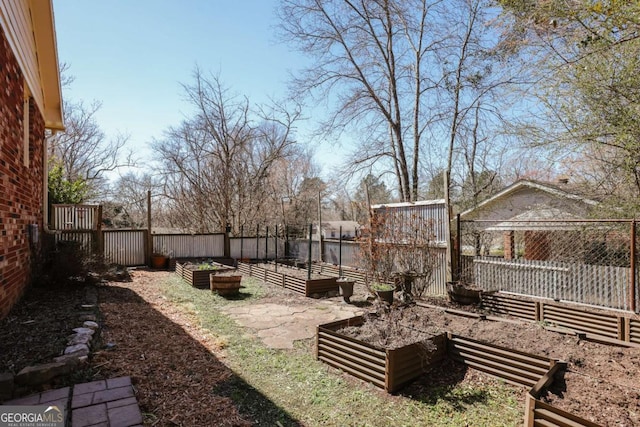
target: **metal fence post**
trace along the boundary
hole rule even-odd
[[[636,219],[631,220],[630,241],[630,284],[629,288],[630,308],[631,311],[636,312],[637,309],[636,304],[636,295],[637,297],[636,288],[637,284],[636,279]]]
[[[265,256],[264,260],[265,262],[268,261],[269,258],[268,253],[268,244],[269,228],[270,227],[266,226],[265,241]]]
[[[340,226],[339,229],[339,276],[342,277],[342,226]]]
[[[311,279],[312,259],[312,236],[313,226],[311,222],[309,225],[309,239],[308,254],[307,279],[309,280]]]

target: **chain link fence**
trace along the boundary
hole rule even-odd
[[[459,279],[465,282],[476,285],[485,291],[499,291],[558,300],[563,300],[624,310],[637,311],[639,303],[637,290],[638,276],[636,243],[638,239],[635,221],[609,220],[588,221],[584,220],[492,221],[461,221],[458,240],[459,254]]]

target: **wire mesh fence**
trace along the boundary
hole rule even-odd
[[[460,249],[459,276],[462,281],[475,284],[486,291],[499,291],[581,303],[618,309],[636,311],[638,306],[637,284],[638,278],[636,242],[638,237],[634,221],[608,220],[591,221],[581,220],[572,221],[566,220],[539,220],[535,221],[461,221],[458,245]]]

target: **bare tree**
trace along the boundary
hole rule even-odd
[[[640,105],[639,77],[640,33],[640,7],[637,2],[614,1],[562,0],[550,0],[543,2],[523,2],[501,1],[505,9],[503,43],[526,58],[532,69],[531,74],[537,78],[528,91],[535,96],[535,113],[518,123],[516,130],[531,145],[540,146],[560,153],[558,165],[591,187],[591,192],[609,198],[619,215],[636,215],[640,191],[640,129],[637,118],[637,112]]]
[[[418,199],[421,179],[440,169],[451,171],[459,160],[462,132],[473,127],[475,111],[480,109],[481,127],[497,129],[503,119],[502,112],[508,97],[498,93],[513,83],[511,67],[504,60],[505,56],[496,50],[497,30],[491,23],[498,13],[493,4],[485,0],[354,0],[283,0],[280,9],[283,37],[316,60],[292,82],[295,92],[329,100],[333,107],[323,129],[327,133],[340,133],[347,129],[358,129],[358,146],[352,156],[347,171],[351,174],[367,174],[375,164],[378,172],[392,172],[396,178],[396,189],[401,200],[409,201]],[[421,171],[425,154],[434,172],[427,175]],[[494,138],[493,145],[501,145],[500,138]]]
[[[372,164],[384,162],[395,175],[400,198],[405,201],[416,199],[418,191],[418,168],[422,138],[425,126],[424,99],[437,83],[429,72],[429,61],[433,61],[433,52],[442,42],[436,16],[443,12],[439,6],[442,1],[412,0],[395,1],[391,0],[364,1],[336,0],[284,0],[280,9],[283,36],[315,59],[315,63],[294,81],[295,90],[300,93],[331,97],[336,103],[324,129],[328,132],[338,132],[352,125],[358,125],[361,133],[358,155],[350,164],[352,172],[370,169]],[[331,94],[332,90],[340,90],[339,94]]]
[[[288,157],[293,152],[295,144],[292,133],[300,114],[298,108],[288,109],[276,105],[251,111],[248,99],[232,94],[217,75],[206,76],[196,67],[193,84],[183,86],[188,99],[195,109],[194,114],[175,127],[170,127],[165,133],[164,138],[153,142],[153,146],[160,156],[160,172],[165,182],[164,193],[170,200],[169,206],[179,219],[182,227],[198,232],[207,232],[223,230],[229,225],[236,234],[242,226],[251,227],[266,220],[269,212],[263,208],[269,198],[267,182],[273,166],[280,159]]]
[[[128,140],[127,135],[117,135],[112,139],[107,138],[98,123],[96,115],[101,107],[101,102],[95,101],[88,104],[83,101],[72,101],[67,99],[64,105],[65,131],[48,135],[47,140],[50,162],[61,168],[64,179],[70,182],[81,180],[85,182],[87,189],[86,194],[87,198],[95,198],[106,190],[107,179],[106,174],[122,167],[132,166],[135,162],[130,152],[125,153],[125,146]],[[62,64],[61,69],[63,89],[68,89],[74,79],[68,72],[69,68],[68,64]]]

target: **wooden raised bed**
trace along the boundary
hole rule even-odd
[[[446,355],[446,334],[434,336],[431,340],[436,346],[437,350],[426,355],[419,343],[412,344],[396,349],[382,349],[356,339],[341,334],[335,331],[343,327],[362,325],[364,321],[362,316],[351,318],[318,326],[316,338],[316,359],[335,367],[385,390],[390,393],[395,392],[422,374],[431,365],[444,359]]]
[[[241,273],[250,275],[268,283],[285,288],[308,297],[313,296],[319,296],[333,291],[337,294],[339,289],[336,277],[317,278],[305,279],[288,274],[286,272],[295,272],[302,276],[306,273],[304,270],[296,269],[289,267],[284,267],[277,272],[269,268],[265,268],[261,265],[253,264],[238,263],[238,269]]]
[[[199,269],[197,264],[177,262],[175,272],[179,276],[193,287],[205,289],[210,289],[210,275],[235,270],[234,268],[226,265],[215,263],[211,263],[217,268],[209,269]]]
[[[210,287],[211,291],[215,292],[219,295],[224,296],[231,296],[238,295],[241,287],[241,283],[242,275],[232,275],[210,274]]]

